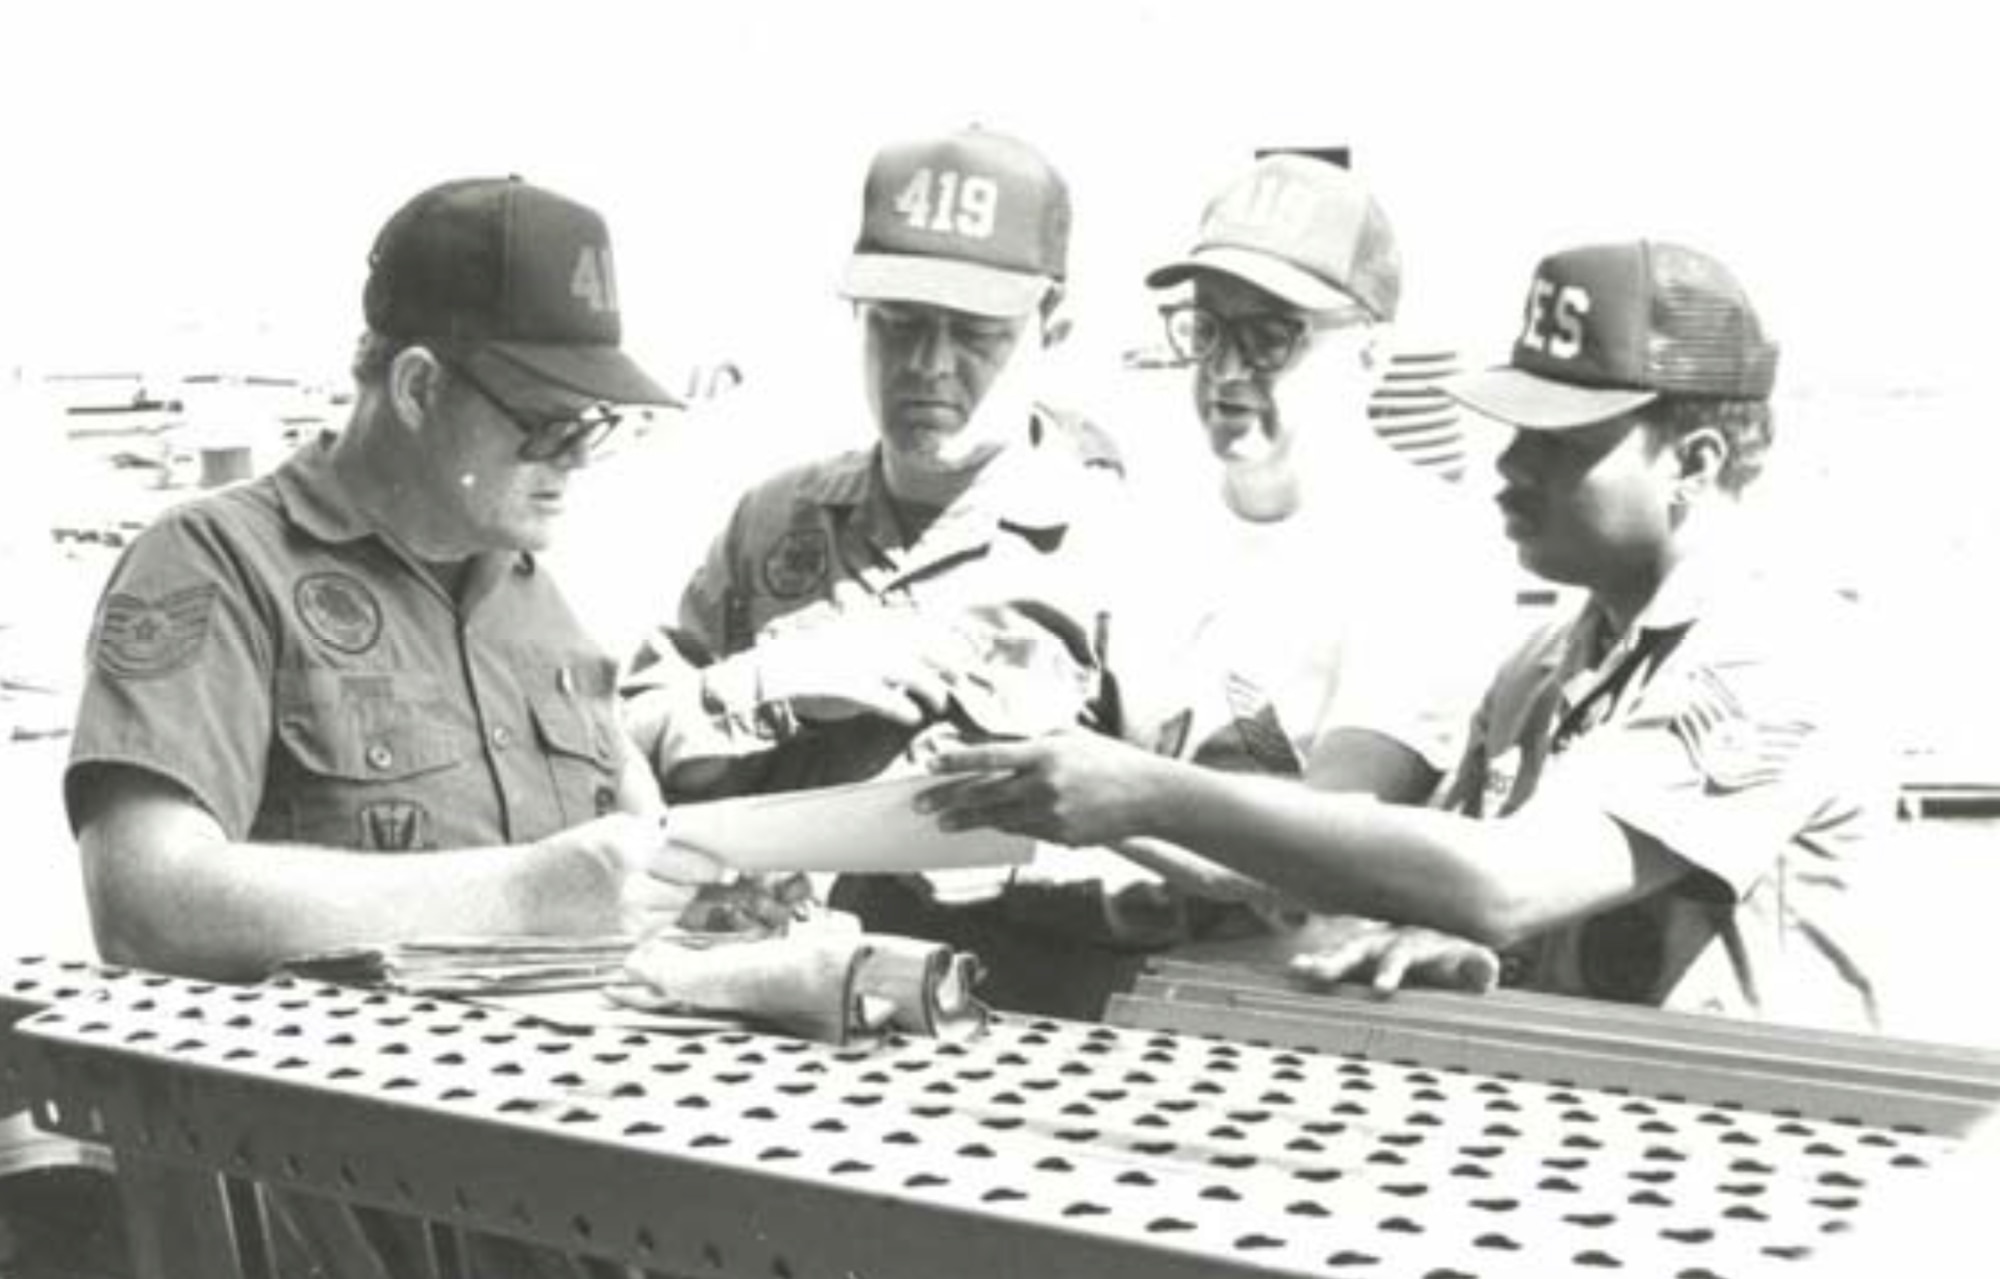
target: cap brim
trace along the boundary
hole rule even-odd
[[[480,342],[470,357],[477,375],[511,406],[561,411],[575,406],[575,402],[681,407],[681,400],[666,390],[617,346],[550,344],[509,341]]]
[[[1443,388],[1454,400],[1483,415],[1523,429],[1560,430],[1584,427],[1611,420],[1659,399],[1658,391],[1624,388],[1591,387],[1556,381],[1511,366],[1462,375],[1446,383]]]
[[[1361,299],[1322,280],[1283,259],[1255,250],[1229,246],[1208,246],[1194,250],[1187,257],[1152,271],[1145,279],[1150,288],[1168,288],[1184,282],[1202,272],[1216,272],[1237,278],[1306,311],[1327,311],[1358,307],[1374,314]]]
[[[899,301],[932,305],[983,316],[1009,319],[1025,315],[1038,308],[1052,284],[1050,277],[1006,270],[958,260],[910,255],[856,254],[849,259],[840,288],[841,295],[859,301]]]

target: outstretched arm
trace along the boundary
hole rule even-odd
[[[947,751],[933,764],[940,772],[967,775],[928,794],[925,803],[948,829],[991,826],[1066,844],[1102,844],[1137,837],[1163,838],[1283,890],[1319,910],[1357,913],[1432,927],[1500,946],[1652,891],[1686,872],[1685,863],[1600,812],[1532,803],[1507,820],[1481,821],[1426,809],[1381,804],[1370,797],[1320,792],[1280,779],[1221,773],[1154,756],[1106,738],[1072,731],[1028,741]]]

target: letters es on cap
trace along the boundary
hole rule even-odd
[[[1774,386],[1778,347],[1766,337],[1750,300],[1729,270],[1709,255],[1676,244],[1642,241],[1571,249],[1545,258],[1536,268],[1508,365],[1459,378],[1446,388],[1455,399],[1488,416],[1527,429],[1562,429],[1584,426],[1622,416],[1665,395],[1744,399],[1766,399]]]

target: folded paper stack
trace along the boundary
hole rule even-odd
[[[628,935],[583,937],[493,937],[437,938],[339,948],[287,961],[281,970],[303,978],[347,985],[385,988],[411,994],[474,997],[591,989],[619,979],[635,940]]]

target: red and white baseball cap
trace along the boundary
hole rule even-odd
[[[369,328],[382,335],[449,343],[474,365],[483,382],[513,407],[554,407],[563,396],[619,404],[676,405],[677,401],[621,350],[621,316],[608,231],[602,216],[582,204],[512,177],[454,180],[429,188],[406,202],[381,229],[372,248],[363,308]]]
[[[1454,379],[1446,388],[1455,399],[1483,415],[1526,429],[1559,430],[1588,426],[1624,415],[1665,395],[1741,399],[1766,399],[1774,386],[1778,345],[1768,340],[1744,290],[1725,265],[1702,252],[1672,243],[1642,241],[1576,248],[1551,255],[1539,263],[1525,304],[1523,323],[1507,365]]]
[[[916,302],[987,316],[1016,318],[1035,309],[1053,284],[1064,279],[1072,210],[1066,183],[1046,159],[1018,138],[972,127],[941,138],[894,144],[878,152],[864,184],[862,225],[840,289],[853,300]]]
[[[1232,275],[1306,311],[1332,311],[1359,304],[1379,321],[1395,318],[1401,289],[1400,257],[1389,221],[1365,183],[1350,171],[1325,160],[1282,152],[1262,158],[1208,202],[1195,246],[1181,259],[1150,272],[1145,282],[1155,289],[1175,286],[1205,270]]]

